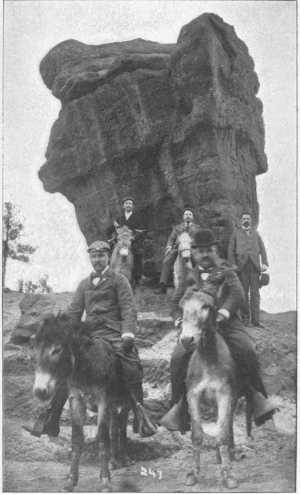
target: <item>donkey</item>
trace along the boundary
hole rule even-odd
[[[135,288],[135,284],[133,278],[134,258],[132,252],[131,244],[134,239],[139,236],[145,233],[147,230],[136,230],[133,232],[125,225],[120,227],[117,222],[113,222],[117,233],[117,242],[113,250],[111,260],[111,268],[115,271],[119,273],[124,274],[129,281],[133,289]]]
[[[131,406],[129,398],[130,394],[125,383],[122,379],[120,365],[116,354],[109,343],[100,338],[95,341],[90,337],[92,326],[87,322],[72,323],[64,314],[56,316],[46,316],[32,341],[36,356],[37,365],[33,390],[35,395],[42,400],[48,400],[60,384],[68,381],[69,399],[72,427],[72,444],[71,467],[63,491],[72,492],[78,481],[80,457],[84,446],[84,434],[83,429],[87,407],[98,414],[96,443],[98,443],[100,464],[100,491],[108,492],[112,491],[109,468],[109,460],[111,455],[111,467],[114,468],[120,465],[129,466],[131,463],[127,455],[127,440],[126,431],[128,415]]]
[[[178,237],[178,255],[174,264],[173,274],[174,285],[176,289],[181,279],[184,275],[186,267],[192,269],[191,258],[191,238],[188,232],[182,232]]]
[[[222,476],[227,488],[232,489],[237,487],[238,483],[232,471],[231,461],[234,457],[233,419],[239,396],[236,375],[235,365],[228,347],[223,338],[217,330],[215,302],[209,286],[207,292],[198,289],[194,286],[190,286],[181,300],[180,304],[183,309],[183,323],[180,341],[186,348],[192,339],[196,347],[191,357],[187,372],[186,383],[187,399],[192,426],[193,462],[191,470],[187,473],[185,481],[186,485],[194,485],[199,481],[200,463],[200,454],[204,436],[202,426],[200,404],[204,403],[216,406],[218,412],[216,441],[218,462],[222,464]]]

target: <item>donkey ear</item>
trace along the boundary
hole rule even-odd
[[[120,225],[115,221],[113,221],[114,226],[116,229],[120,228]]]

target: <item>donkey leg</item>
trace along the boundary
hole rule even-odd
[[[122,464],[122,465],[127,467],[133,465],[134,461],[130,459],[128,455],[127,448],[127,429],[128,417],[130,409],[129,407],[125,407],[121,410],[120,417],[120,432],[119,430],[120,436],[120,457]]]
[[[118,411],[117,409],[113,409],[112,413],[111,424],[111,457],[109,462],[109,466],[110,470],[114,470],[119,468],[119,461],[120,441],[120,431],[119,433],[120,425],[120,420],[119,416]]]
[[[185,484],[190,486],[195,484],[199,482],[200,464],[200,456],[201,448],[203,441],[204,435],[201,423],[200,402],[200,397],[198,393],[188,392],[187,398],[191,420],[192,437],[193,451],[193,461],[191,470],[187,474],[185,480]]]
[[[99,446],[100,473],[100,492],[111,492],[112,489],[110,481],[109,463],[110,453],[110,439],[109,430],[111,415],[108,406],[106,396],[98,406],[98,427],[97,438]]]
[[[233,473],[230,459],[229,448],[231,439],[230,436],[233,435],[233,428],[231,432],[231,426],[233,421],[234,405],[232,397],[219,392],[217,396],[218,410],[217,433],[216,435],[217,439],[217,447],[221,459],[222,469],[221,471],[224,483],[225,483],[227,488],[231,489],[237,487],[238,483]]]
[[[69,401],[70,405],[70,409],[72,424],[72,442],[71,465],[69,474],[66,482],[63,487],[63,491],[68,492],[73,492],[74,488],[78,484],[79,468],[79,464],[81,455],[84,445],[84,435],[83,428],[85,420],[86,410],[86,406],[83,400],[79,397],[71,396]]]

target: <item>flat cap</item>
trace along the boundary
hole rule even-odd
[[[183,209],[183,214],[187,211],[191,211],[194,215],[194,211],[190,206],[189,208],[188,206]]]
[[[128,196],[129,197],[125,197],[122,201],[122,203],[123,205],[125,201],[129,200],[133,202],[134,204],[134,199],[132,197]]]
[[[104,251],[110,252],[110,248],[108,244],[106,242],[102,241],[95,241],[88,247],[87,252],[89,253],[95,251],[95,252]]]

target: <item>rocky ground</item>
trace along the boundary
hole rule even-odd
[[[239,483],[238,492],[294,492],[296,488],[296,318],[295,311],[272,315],[263,313],[262,320],[266,326],[266,330],[249,329],[256,342],[268,391],[280,410],[275,416],[274,421],[253,430],[253,441],[246,440],[243,404],[239,408],[235,421],[235,435],[240,458],[232,466]],[[38,440],[21,429],[21,423],[32,421],[41,406],[32,395],[32,387],[34,367],[34,358],[28,344],[11,343],[11,335],[21,316],[19,304],[25,295],[14,292],[4,293],[3,315],[4,369],[4,451],[3,490],[7,492],[56,492],[60,490],[69,468],[70,443],[69,409],[64,410],[60,436],[54,440],[44,436]],[[208,413],[204,428],[206,435],[203,450],[200,483],[192,487],[185,486],[184,478],[189,466],[192,454],[190,434],[171,433],[161,427],[156,435],[148,439],[142,439],[133,433],[129,425],[129,446],[130,454],[135,463],[130,467],[111,472],[114,492],[222,492],[227,490],[222,484],[220,468],[216,461],[214,445],[214,428],[213,415]],[[144,288],[135,293],[139,308],[139,332],[138,339],[145,372],[145,390],[146,400],[167,398],[169,394],[169,358],[176,339],[176,334],[168,314],[168,308],[171,292],[162,298],[154,295],[149,289]],[[92,444],[87,444],[82,460],[77,492],[98,492],[99,484],[97,458]],[[34,314],[38,314],[36,303],[22,303],[23,318],[32,320]],[[95,429],[94,418],[90,415],[85,429],[86,437],[93,437]],[[69,301],[69,294],[57,294],[51,298],[59,302],[60,309]]]

